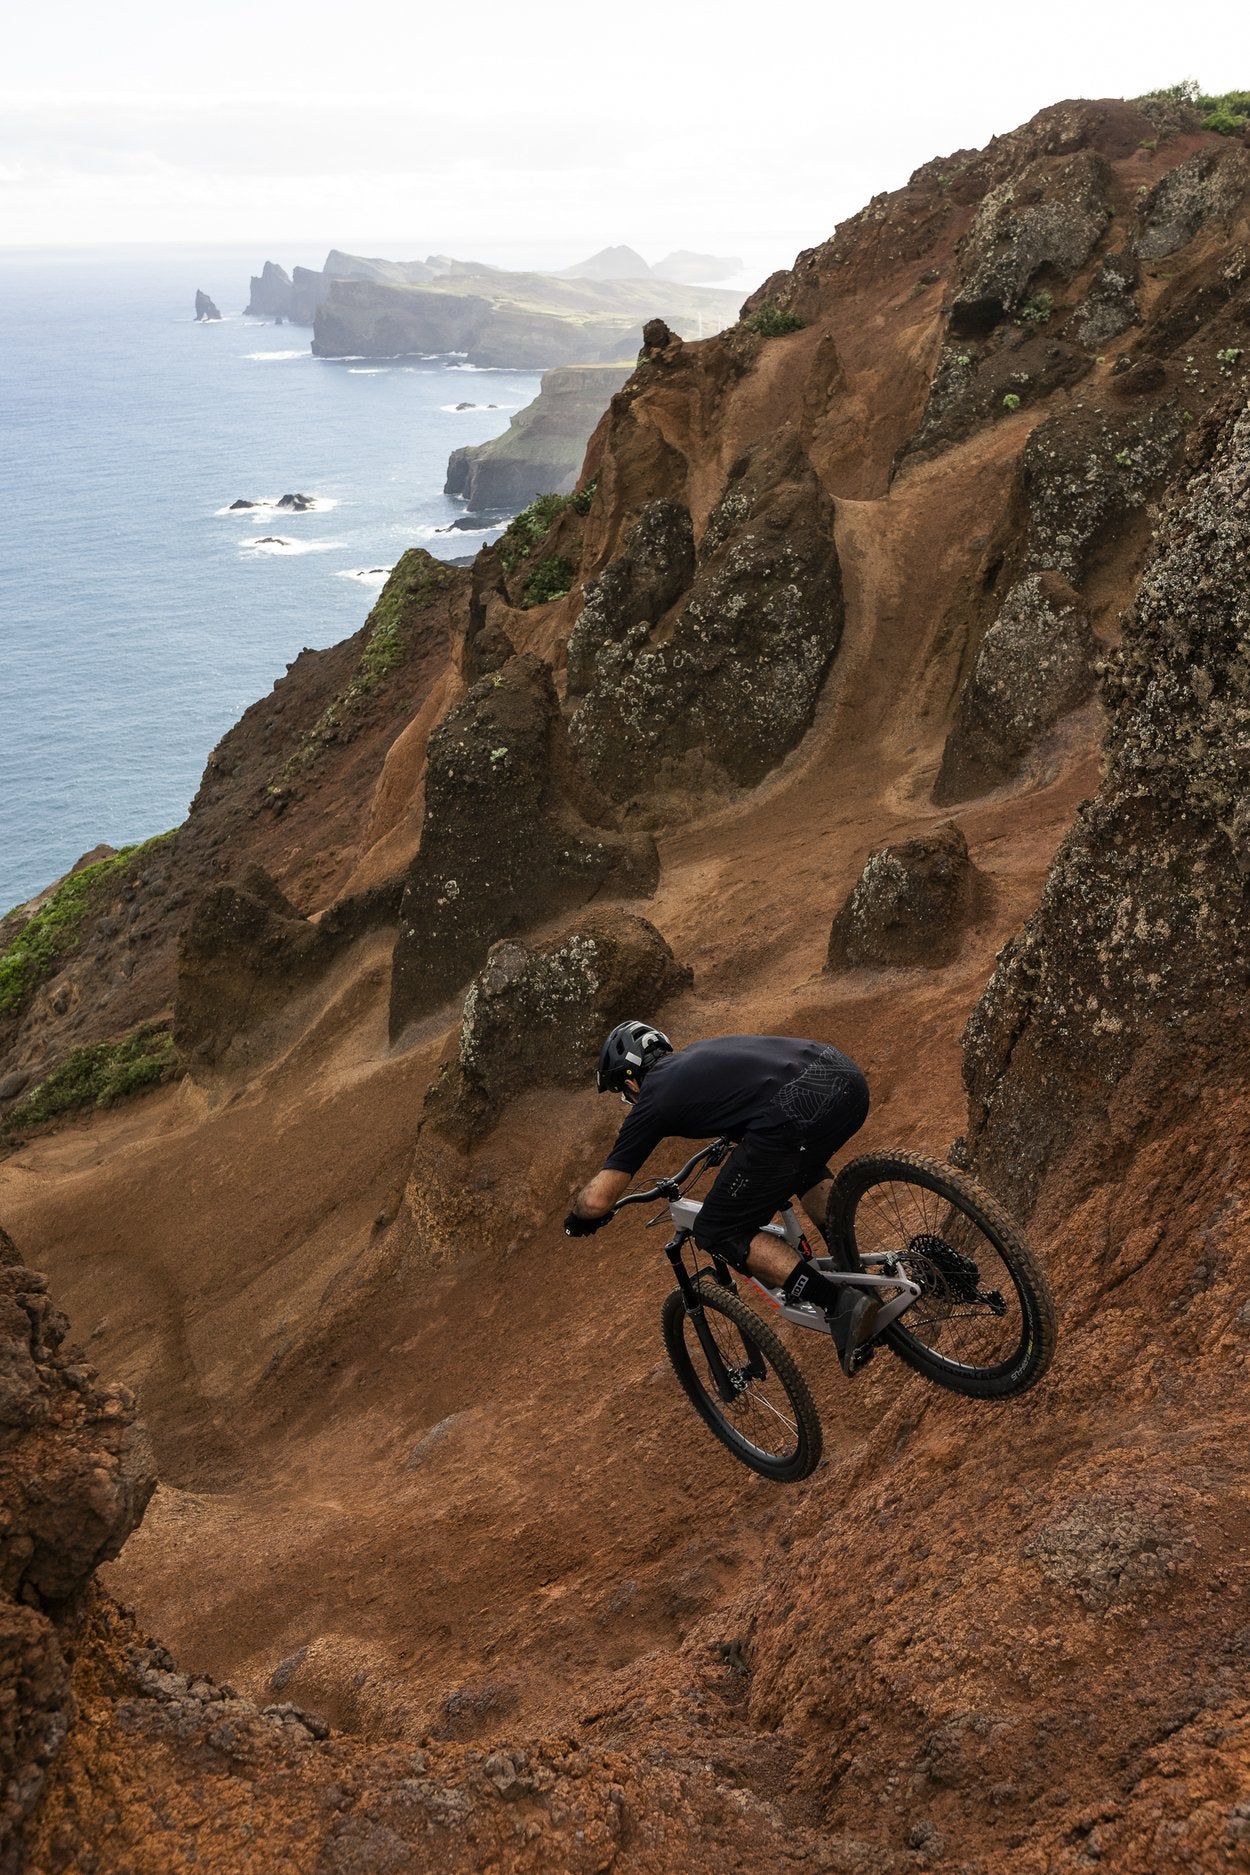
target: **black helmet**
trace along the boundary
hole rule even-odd
[[[655,1027],[643,1021],[624,1021],[612,1030],[604,1044],[599,1059],[597,1081],[598,1091],[624,1092],[626,1078],[632,1074],[640,1081],[650,1067],[663,1056],[674,1051],[669,1038]]]

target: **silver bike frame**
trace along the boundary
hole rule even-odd
[[[879,1290],[896,1290],[900,1293],[882,1306],[871,1331],[874,1339],[917,1301],[922,1293],[920,1287],[900,1274],[874,1274],[868,1269],[852,1273],[837,1269],[830,1257],[811,1257],[812,1266],[836,1285],[870,1293]],[[830,1335],[831,1321],[825,1310],[814,1304],[787,1301],[780,1288],[773,1288],[751,1274],[737,1271],[777,1313],[796,1326]],[[778,1213],[782,1222],[762,1227],[762,1234],[777,1236],[801,1256],[802,1228],[792,1206]],[[702,1201],[680,1198],[668,1201],[670,1214],[677,1231],[692,1234]],[[867,1265],[882,1265],[889,1260],[887,1253],[872,1253],[861,1259]]]

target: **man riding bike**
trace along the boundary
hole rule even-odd
[[[725,1136],[736,1142],[699,1211],[693,1234],[697,1247],[781,1290],[788,1301],[813,1302],[824,1308],[842,1362],[870,1336],[879,1307],[869,1296],[836,1285],[762,1227],[797,1194],[809,1216],[823,1230],[830,1173],[826,1161],[862,1127],[870,1106],[867,1082],[857,1065],[837,1049],[821,1042],[773,1036],[732,1036],[698,1042],[676,1052],[666,1034],[643,1021],[626,1021],[613,1028],[600,1053],[597,1081],[599,1092],[617,1091],[631,1110],[602,1169],[579,1192],[564,1223],[567,1236],[588,1236],[610,1220],[616,1203],[656,1146],[668,1136],[698,1139]]]

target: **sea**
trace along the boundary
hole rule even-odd
[[[449,451],[496,435],[539,391],[538,373],[472,369],[464,358],[322,361],[310,355],[311,330],[244,318],[250,276],[281,249],[134,248],[126,250],[0,250],[0,913],[34,895],[101,841],[117,847],[169,829],[183,819],[211,749],[251,703],[268,692],[303,647],[325,647],[358,629],[399,554],[414,544],[447,559],[472,554],[493,532],[446,531],[465,509],[442,493]],[[288,492],[314,498],[303,514],[266,506],[231,512],[235,500],[275,503]],[[206,291],[224,315],[220,323],[194,323],[195,290]]]

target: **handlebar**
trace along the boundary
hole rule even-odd
[[[652,1186],[624,1195],[614,1207],[613,1214],[629,1205],[652,1203],[660,1199],[670,1201],[680,1196],[682,1186],[705,1164],[719,1165],[732,1149],[732,1142],[725,1138],[719,1138],[697,1151],[672,1177],[658,1179]]]

